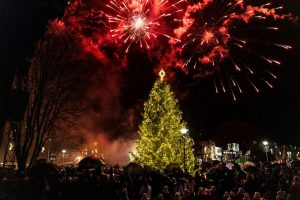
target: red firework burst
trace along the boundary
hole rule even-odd
[[[236,100],[235,90],[242,93],[238,77],[241,73],[255,90],[257,93],[259,90],[250,76],[256,73],[267,75],[270,78],[277,78],[272,72],[266,68],[262,69],[256,68],[250,66],[251,61],[249,57],[262,60],[271,65],[280,65],[281,62],[266,56],[257,50],[257,46],[274,46],[286,49],[293,48],[287,45],[269,42],[264,42],[253,37],[255,34],[253,30],[258,29],[266,31],[278,31],[278,27],[268,26],[257,26],[258,22],[282,19],[292,19],[292,15],[280,15],[276,12],[282,9],[282,6],[274,8],[270,8],[271,4],[269,3],[259,6],[254,6],[247,4],[242,0],[205,0],[188,6],[182,20],[178,20],[182,25],[174,31],[177,37],[177,39],[181,41],[179,50],[185,59],[182,68],[186,68],[194,73],[215,74],[218,79],[214,78],[216,93],[219,93],[219,85],[224,93],[229,86],[234,100]],[[260,78],[268,87],[273,88],[272,84],[264,78]],[[243,35],[238,33],[241,29],[245,30],[250,29],[251,31]]]
[[[170,4],[168,0],[111,0],[107,5],[111,12],[107,13],[108,18],[111,26],[112,37],[116,39],[116,42],[122,41],[122,43],[127,45],[126,52],[130,49],[131,45],[137,42],[141,48],[144,47],[150,48],[149,44],[151,39],[155,39],[158,35],[162,35],[169,38],[172,37],[165,33],[161,32],[162,19],[163,20],[183,10],[178,8],[178,5],[185,0],[180,0],[173,4]]]

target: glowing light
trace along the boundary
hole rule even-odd
[[[281,44],[277,44],[275,43],[274,45],[285,49],[288,50],[288,49],[292,49],[292,46]]]
[[[186,134],[189,130],[185,128],[183,128],[179,131],[183,134]]]
[[[261,143],[265,146],[266,146],[270,143],[268,141],[264,141]]]
[[[208,43],[209,42],[213,39],[214,35],[212,32],[207,31],[204,33],[203,40],[204,40]]]
[[[139,16],[135,19],[134,24],[134,28],[137,29],[142,29],[145,23],[143,19]]]
[[[267,81],[264,82],[271,88],[273,88],[273,85],[272,85]]]
[[[149,49],[150,48],[151,40],[156,39],[158,35],[161,35],[169,38],[173,38],[172,37],[163,32],[163,28],[161,25],[161,20],[174,14],[182,11],[182,9],[178,9],[178,4],[184,1],[181,0],[171,5],[170,6],[168,0],[162,0],[158,1],[150,0],[130,0],[126,1],[118,0],[112,0],[106,5],[110,10],[110,12],[106,12],[109,20],[112,36],[116,41],[118,43],[127,45],[126,52],[128,52],[130,48],[133,44],[138,44],[141,48],[145,47]],[[122,40],[122,43],[118,42]]]
[[[163,80],[166,75],[166,73],[162,68],[159,73],[160,79],[162,82]]]
[[[83,157],[79,155],[80,156],[76,156],[74,160],[74,163],[78,164],[83,158]]]

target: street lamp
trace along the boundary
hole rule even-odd
[[[48,143],[49,144],[48,147],[48,153],[47,158],[48,162],[51,162],[50,155],[51,157],[51,146],[52,138],[49,138]]]
[[[64,148],[62,151],[62,165],[64,165],[64,162],[66,151]]]
[[[267,141],[263,141],[262,144],[263,144],[265,149],[266,157],[267,163],[268,161],[268,148],[269,142]]]
[[[187,172],[186,163],[186,155],[185,140],[186,140],[185,135],[187,134],[188,130],[189,129],[184,128],[183,127],[180,131],[182,135],[184,146],[184,156],[183,160],[184,166],[184,172],[186,173]]]

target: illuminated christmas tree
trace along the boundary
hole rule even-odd
[[[188,134],[183,134],[183,130],[186,126],[186,122],[183,121],[182,117],[182,113],[179,108],[178,102],[175,97],[168,84],[163,79],[166,73],[162,70],[160,73],[160,80],[157,80],[150,92],[149,99],[144,104],[143,120],[139,128],[139,134],[140,138],[136,141],[136,148],[137,152],[134,156],[137,161],[141,163],[157,169],[163,170],[170,163],[177,163],[190,174],[194,171],[195,159],[192,148],[194,144],[193,140],[190,138]]]

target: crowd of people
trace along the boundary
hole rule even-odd
[[[28,199],[32,200],[39,199],[48,200],[52,199],[59,200],[92,199],[115,200],[274,200],[300,200],[300,168],[295,165],[273,163],[257,163],[248,170],[244,170],[237,164],[227,167],[226,163],[205,163],[201,167],[194,175],[189,175],[177,169],[162,171],[153,170],[148,168],[143,170],[137,164],[123,168],[116,166],[103,166],[91,169],[82,169],[74,167],[67,167],[60,169],[53,169],[29,171],[28,175],[14,179],[10,179],[2,175],[0,185],[0,199],[14,200],[23,199]]]

